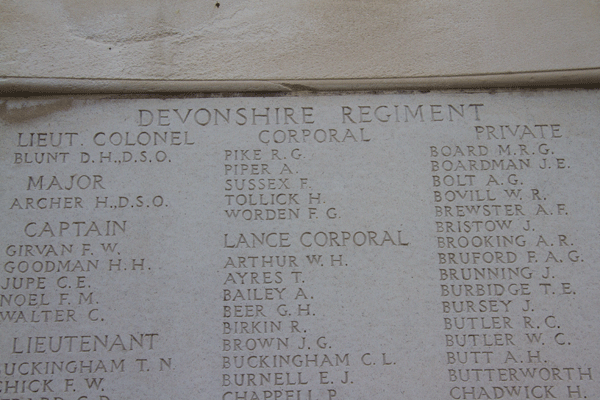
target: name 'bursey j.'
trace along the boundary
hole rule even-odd
[[[53,107],[61,99],[6,99],[0,111],[0,207],[2,216],[0,278],[0,399],[65,400],[206,399],[235,400],[446,400],[599,399],[600,219],[600,165],[597,161],[600,92],[576,89],[555,91],[435,92],[162,98],[74,97],[67,106]]]

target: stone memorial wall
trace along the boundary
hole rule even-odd
[[[0,398],[48,400],[211,399],[234,400],[599,399],[600,221],[600,168],[594,160],[600,146],[600,93],[595,90],[532,91],[458,92],[132,98],[101,96],[3,100],[0,110],[0,204],[2,216],[0,266]]]

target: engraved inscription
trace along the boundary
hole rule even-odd
[[[0,248],[0,399],[72,400],[179,399],[268,400],[451,399],[459,400],[600,399],[598,380],[600,283],[599,217],[600,169],[597,161],[600,92],[563,90],[553,91],[455,92],[156,98],[74,98],[72,108],[44,116],[0,122],[2,176],[0,192],[3,225]],[[6,99],[27,109],[29,99]]]

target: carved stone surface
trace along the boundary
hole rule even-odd
[[[525,92],[467,93],[451,92],[301,96],[128,99],[96,97],[6,100],[1,104],[0,203],[2,212],[0,294],[0,394],[9,399],[190,399],[259,400],[599,398],[600,281],[598,137],[600,94],[596,91],[533,91]]]
[[[387,0],[355,1],[323,0],[308,2],[260,0],[212,1],[105,0],[98,2],[29,0],[0,2],[0,93],[58,91],[63,93],[176,91],[195,92],[220,91],[284,91],[312,88],[324,90],[473,87],[600,83],[600,8],[596,0],[569,2],[538,0],[507,0],[499,2],[474,0],[454,0],[443,3],[435,0],[391,1]]]

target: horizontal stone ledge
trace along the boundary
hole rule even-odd
[[[600,68],[589,69],[542,71],[449,76],[345,79],[244,80],[149,80],[127,79],[36,78],[22,77],[0,77],[0,96],[17,96],[39,94],[153,94],[240,92],[282,92],[392,90],[468,89],[507,88],[569,87],[600,87]]]

